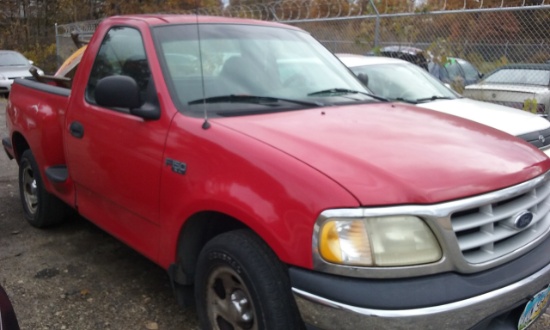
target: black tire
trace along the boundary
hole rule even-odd
[[[30,150],[25,150],[22,155],[19,164],[19,183],[20,197],[24,212],[25,219],[33,226],[39,228],[44,228],[59,224],[64,221],[68,212],[68,206],[56,197],[45,190],[42,178],[33,154]]]
[[[269,247],[257,236],[248,230],[238,230],[219,235],[208,242],[199,255],[198,264],[195,280],[195,293],[197,308],[201,329],[208,330],[235,330],[239,329],[258,330],[287,330],[304,329],[304,325],[299,316],[295,301],[292,295],[288,275],[283,265]]]

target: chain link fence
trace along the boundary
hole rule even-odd
[[[93,20],[91,21],[85,21],[62,25],[58,25],[56,24],[55,28],[56,34],[56,38],[57,60],[59,65],[73,53],[77,50],[77,46],[73,39],[72,35],[75,34],[86,37],[91,37],[101,20]]]
[[[406,59],[419,63],[426,63],[432,73],[464,96],[514,107],[547,116],[550,108],[550,5],[533,6],[446,10],[426,12],[422,11],[391,14],[371,14],[352,17],[346,17],[293,20],[287,22],[310,32],[334,53],[379,54]],[[539,64],[528,66],[515,66],[504,72],[503,66],[519,63]],[[498,68],[502,68],[499,74],[486,76]]]
[[[550,4],[526,5],[533,1],[501,1],[501,7],[493,8],[483,8],[483,0],[463,0],[464,8],[449,10],[447,1],[437,1],[441,5],[439,10],[425,11],[429,8],[410,6],[414,1],[396,1],[393,9],[406,11],[401,13],[390,13],[387,4],[377,8],[373,0],[359,4],[351,4],[347,2],[329,1],[312,2],[299,0],[273,3],[241,6],[228,6],[221,8],[200,8],[196,12],[202,15],[227,16],[278,21],[297,26],[311,33],[333,52],[345,52],[365,54],[386,46],[411,46],[435,53],[447,52],[449,56],[466,57],[482,67],[482,71],[486,72],[494,68],[491,62],[518,63],[540,63],[550,60]],[[68,57],[76,48],[71,38],[71,32],[87,35],[91,35],[100,21],[88,21],[56,26],[57,55],[60,61]],[[465,8],[470,3],[479,3],[480,8],[470,9]],[[518,7],[506,7],[505,4],[518,4]]]
[[[542,63],[550,60],[550,6],[540,6],[509,9],[465,10],[445,12],[402,14],[371,15],[333,19],[324,19],[293,21],[288,22],[310,32],[327,47],[334,52],[345,52],[365,54],[387,46],[405,46],[416,47],[434,54],[467,58],[479,66],[485,72],[495,69],[495,65],[510,63]]]
[[[303,0],[291,0],[264,4],[202,8],[195,10],[191,14],[238,17],[278,21],[299,27],[309,32],[334,53],[375,54],[384,53],[385,47],[392,46],[400,48],[410,47],[417,48],[423,56],[443,66],[449,64],[447,60],[452,57],[467,60],[482,74],[486,74],[506,64],[521,63],[550,63],[550,5],[543,0],[492,1],[482,0],[448,1],[418,1],[402,0],[390,1],[366,0],[362,2],[334,1],[323,0],[314,2]],[[100,21],[91,21],[56,26],[57,53],[60,61],[68,57],[76,48],[70,37],[72,32],[90,35]],[[464,91],[464,76],[459,76],[448,82],[460,92]],[[536,102],[547,102],[546,109],[550,111],[550,95],[547,100],[532,96],[535,109],[540,109]],[[523,107],[523,102],[513,101],[502,101],[518,107]],[[487,96],[473,96],[482,99]]]

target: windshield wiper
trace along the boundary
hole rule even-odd
[[[238,95],[230,94],[232,95],[217,96],[194,100],[187,103],[190,105],[205,103],[247,103],[265,105],[269,106],[272,105],[279,105],[280,102],[285,102],[292,103],[300,105],[318,107],[326,105],[320,102],[304,101],[300,100],[280,98],[264,96],[244,95]]]
[[[415,104],[419,103],[418,100],[405,99],[405,98],[398,97],[398,98],[393,99],[393,100],[407,103],[411,104]]]
[[[451,97],[441,96],[437,96],[435,95],[427,98],[421,98],[414,100],[418,103],[426,102],[431,101],[440,100],[444,100],[455,99]]]
[[[360,94],[368,96],[381,101],[390,101],[387,99],[367,92],[361,91],[353,90],[342,88],[330,88],[332,89],[327,89],[307,94],[309,96],[335,95],[350,94]]]

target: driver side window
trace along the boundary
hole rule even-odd
[[[142,97],[142,103],[145,99],[146,93],[152,79],[141,35],[137,29],[126,27],[113,27],[106,35],[101,45],[93,65],[86,90],[86,98],[88,102],[95,104],[95,88],[99,80],[105,77],[113,75],[124,75],[132,77],[136,82],[140,89]]]

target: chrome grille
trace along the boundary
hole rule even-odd
[[[516,136],[522,139],[540,149],[547,149],[550,145],[550,128],[549,128],[542,130],[534,131],[520,135]]]
[[[487,262],[517,250],[547,232],[550,225],[550,181],[545,180],[534,188],[519,195],[496,201],[473,208],[456,212],[451,215],[451,224],[457,238],[459,247],[466,261],[474,264]],[[524,211],[530,211],[533,215],[532,221],[526,228],[520,229],[515,228],[512,223],[514,218]]]

